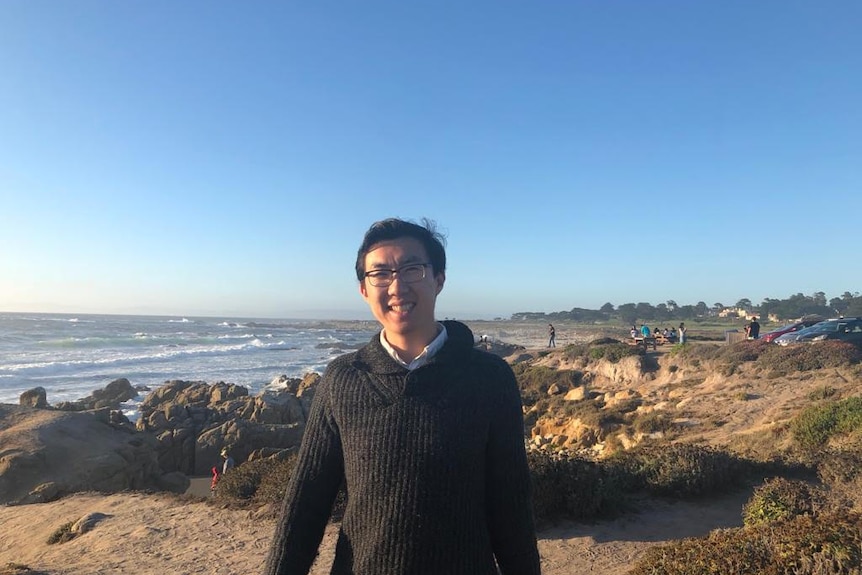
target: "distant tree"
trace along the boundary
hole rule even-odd
[[[838,314],[844,314],[848,308],[850,304],[850,300],[845,300],[839,297],[835,297],[829,300],[829,307],[834,310]]]
[[[668,320],[671,316],[668,307],[665,303],[660,303],[655,306],[655,319],[660,322]]]
[[[735,307],[748,311],[752,308],[752,303],[750,299],[746,298],[742,298],[737,302]]]
[[[678,306],[678,305],[675,301],[671,299],[672,300],[667,300],[666,305],[667,310],[672,313],[675,311]]]
[[[699,316],[706,316],[709,310],[709,309],[706,303],[700,300],[694,307],[695,313]]]
[[[827,306],[827,301],[825,293],[821,291],[818,292],[815,292],[812,296],[812,301],[815,305],[822,306]]]
[[[609,314],[614,312],[614,305],[609,302],[608,302],[601,306],[600,311],[604,313]]]
[[[698,316],[698,314],[695,307],[687,304],[688,305],[683,305],[677,308],[675,315],[681,319],[690,319]],[[704,316],[705,314],[699,314]]]
[[[638,318],[638,314],[634,303],[628,303],[617,306],[617,312],[621,320],[626,324],[635,324]]]
[[[650,303],[644,302],[639,302],[636,307],[637,313],[639,317],[645,320],[651,320],[655,318],[655,309]]]
[[[714,302],[712,309],[717,312],[718,312],[722,311],[725,307],[723,303],[717,302],[715,304]]]

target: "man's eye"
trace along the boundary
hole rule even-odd
[[[391,272],[387,270],[383,270],[379,271],[372,271],[367,273],[367,276],[374,279],[381,279],[389,277],[391,274]]]

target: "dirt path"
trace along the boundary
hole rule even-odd
[[[127,573],[169,575],[216,573],[260,573],[274,526],[273,520],[256,518],[253,512],[214,508],[204,502],[184,500],[175,496],[123,493],[110,495],[80,494],[47,504],[0,508],[0,565],[15,562],[55,575],[83,575]],[[748,494],[741,493],[703,502],[650,502],[640,513],[593,524],[565,524],[541,532],[539,544],[544,575],[569,575],[573,573],[600,573],[606,575],[623,575],[650,546],[664,541],[707,534],[710,529],[740,525],[740,510]],[[62,524],[96,512],[107,515],[91,532],[64,544],[48,545],[45,540]],[[329,572],[337,526],[330,526],[312,575],[324,575]]]

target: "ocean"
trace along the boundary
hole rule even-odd
[[[364,345],[379,328],[375,321],[306,321],[224,318],[13,313],[0,313],[0,403],[17,403],[22,392],[38,386],[45,388],[49,404],[80,399],[118,378],[127,378],[133,386],[155,388],[169,380],[179,379],[212,383],[222,381],[248,387],[250,394],[256,394],[281,374],[298,378],[308,372],[322,372],[333,358]],[[134,401],[123,409],[135,412]]]

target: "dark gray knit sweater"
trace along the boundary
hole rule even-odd
[[[496,575],[495,560],[504,575],[534,575],[540,572],[530,497],[530,482],[525,453],[521,402],[514,374],[502,359],[474,348],[471,330],[457,322],[444,322],[448,333],[447,343],[427,365],[410,372],[389,356],[376,337],[361,350],[339,357],[330,364],[317,390],[296,467],[288,489],[266,567],[267,575],[307,574],[314,559],[339,486],[344,478],[349,497],[338,539],[332,573],[366,575]]]

